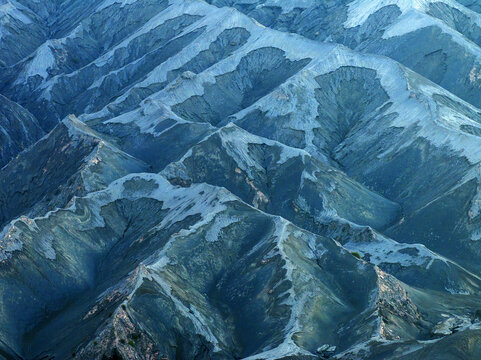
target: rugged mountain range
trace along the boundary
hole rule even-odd
[[[478,359],[481,348],[481,6],[475,0],[187,0],[0,0],[0,359],[266,359]]]

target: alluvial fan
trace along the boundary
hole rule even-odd
[[[0,0],[0,359],[273,360],[337,359],[342,360],[478,360],[481,354],[481,20],[481,4],[473,0]]]

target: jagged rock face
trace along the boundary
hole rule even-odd
[[[0,0],[0,345],[0,359],[246,359],[475,359],[479,357],[481,278],[480,166],[481,158],[480,72],[481,10],[476,0],[387,0],[301,1],[171,0]]]
[[[403,285],[355,257],[332,240],[311,234],[294,226],[282,218],[270,216],[243,203],[225,190],[205,185],[193,185],[188,188],[175,188],[159,175],[141,174],[126,177],[110,185],[106,190],[76,199],[71,207],[37,219],[21,218],[12,225],[5,236],[2,266],[10,270],[2,275],[2,287],[9,293],[23,292],[23,299],[5,297],[1,305],[12,315],[2,319],[3,338],[10,348],[18,351],[22,332],[27,331],[22,344],[30,350],[24,356],[32,357],[46,350],[59,357],[66,357],[71,349],[79,345],[84,336],[77,336],[99,326],[98,335],[75,356],[80,358],[99,357],[111,351],[110,343],[127,358],[143,358],[155,352],[188,358],[220,358],[246,357],[262,352],[271,357],[279,357],[294,352],[313,353],[320,343],[336,343],[341,350],[380,331],[379,336],[389,339],[398,336],[424,335],[426,324],[415,324],[423,316],[408,296]],[[405,321],[407,329],[385,327],[377,328],[377,322]],[[20,317],[16,316],[15,309],[29,307]],[[69,312],[55,312],[69,302]],[[50,314],[48,323],[40,321],[46,312]],[[354,316],[357,325],[349,326]],[[46,287],[45,282],[52,282],[54,286]],[[343,328],[341,338],[337,330]],[[38,255],[45,260],[38,262]]]
[[[327,166],[305,151],[290,148],[280,143],[266,140],[260,137],[254,136],[234,125],[224,127],[195,146],[179,162],[168,165],[163,172],[171,182],[181,185],[204,182],[227,188],[247,202],[258,208],[291,220],[306,214],[319,221],[326,215],[335,214],[343,218],[361,225],[369,225],[375,228],[386,228],[399,217],[400,207],[372,192],[350,179],[340,171]],[[346,207],[345,198],[351,199],[351,204],[357,205]],[[302,227],[309,226],[307,218]]]
[[[479,284],[476,277],[446,260],[417,245],[398,244],[366,226],[381,229],[389,228],[400,216],[400,206],[376,194],[350,179],[340,171],[327,166],[313,158],[309,153],[287,147],[280,143],[266,140],[252,135],[234,125],[224,127],[195,146],[178,162],[170,164],[162,172],[174,185],[189,186],[193,183],[207,183],[226,188],[247,202],[260,209],[281,216],[310,231],[336,239],[350,250],[359,252],[364,258],[395,275],[402,280],[420,287],[441,290],[449,289],[455,292],[478,292]]]
[[[111,182],[129,173],[148,170],[148,166],[113,147],[100,138],[76,119],[72,118],[60,123],[54,130],[31,147],[22,153],[0,170],[0,223],[3,227],[7,222],[21,215],[41,215],[58,207],[65,207],[73,196],[80,196],[93,191],[100,190]]]

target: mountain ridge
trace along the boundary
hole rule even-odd
[[[11,359],[300,359],[475,359],[481,348],[479,302],[481,291],[480,205],[481,117],[477,69],[481,69],[481,16],[476,2],[447,0],[308,1],[166,0],[40,1],[2,0],[0,14],[0,101],[16,112],[15,127],[30,129],[0,148],[5,165],[0,171],[0,358]]]

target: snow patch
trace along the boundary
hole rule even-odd
[[[68,116],[63,120],[62,119],[62,124],[68,129],[69,135],[73,140],[77,140],[81,137],[85,136],[94,138],[98,139],[102,141],[102,139],[98,137],[96,133],[87,126],[74,115],[72,114]]]
[[[476,193],[471,202],[471,206],[468,212],[468,217],[472,220],[479,216],[481,213],[481,167],[478,165],[475,170],[474,175],[477,182],[477,188]],[[476,241],[481,239],[481,229],[476,231],[472,233],[471,239]]]
[[[402,14],[395,23],[384,33],[383,38],[387,38],[395,36],[400,36],[419,29],[430,26],[438,26],[442,31],[451,35],[459,44],[468,48],[476,53],[478,52],[477,46],[442,21],[427,14],[430,4],[437,3],[443,3],[450,7],[459,11],[471,19],[479,26],[481,26],[481,15],[467,8],[453,0],[353,0],[348,6],[348,18],[344,24],[345,29],[359,26],[366,22],[369,17],[384,7],[394,5],[398,7]]]
[[[146,99],[141,103],[140,108],[131,111],[114,118],[105,121],[106,124],[129,124],[131,123],[136,125],[141,133],[148,133],[155,136],[159,136],[180,124],[191,123],[183,119],[178,116],[169,109],[159,102],[151,99]],[[155,130],[156,126],[163,121],[172,121],[172,124],[160,131]]]
[[[130,5],[138,1],[139,0],[105,0],[97,9],[97,11],[100,11],[111,6],[119,3],[121,8],[127,6],[125,5]]]
[[[440,25],[441,21],[425,14],[425,13],[419,11],[411,10],[399,17],[397,21],[392,25],[384,32],[383,37],[385,39],[392,37],[401,36],[425,27]]]
[[[239,222],[240,220],[239,218],[227,215],[221,214],[215,218],[215,220],[206,233],[205,236],[206,241],[211,242],[215,242],[218,240],[222,230],[235,223]]]
[[[401,36],[425,27],[436,26],[444,33],[450,36],[458,44],[479,58],[481,57],[481,51],[477,45],[457,31],[453,29],[442,21],[436,18],[430,16],[423,12],[414,9],[408,11],[402,15],[390,26],[386,30],[383,35],[384,40],[392,37]]]
[[[4,17],[9,17],[20,21],[25,24],[31,24],[32,20],[26,15],[24,13],[22,10],[25,10],[26,8],[15,1],[9,0],[3,0],[0,4],[0,20],[5,23]]]
[[[289,356],[302,355],[313,355],[308,352],[300,348],[293,340],[293,335],[298,332],[303,331],[299,320],[304,311],[304,307],[309,298],[314,295],[308,292],[300,294],[296,294],[292,285],[284,294],[289,294],[288,298],[283,302],[291,307],[291,313],[290,318],[284,330],[284,340],[276,347],[248,357],[242,360],[273,360]],[[284,267],[286,271],[285,275],[282,281],[286,279],[292,284],[294,283],[293,273],[296,269],[296,265],[290,260],[286,252],[285,245],[290,233],[287,228],[290,224],[288,221],[280,217],[274,217],[276,228],[272,237],[276,242],[276,246],[266,258],[280,255],[284,262]]]
[[[282,164],[291,158],[309,156],[309,155],[306,151],[289,147],[281,143],[254,135],[244,130],[233,123],[230,123],[219,130],[214,134],[219,134],[224,148],[231,157],[236,160],[239,167],[248,173],[252,179],[253,175],[251,169],[256,169],[262,172],[266,170],[254,160],[250,151],[249,150],[249,144],[266,145],[272,147],[277,147],[280,151],[280,155],[277,164]],[[213,134],[208,137],[215,135]]]
[[[49,70],[56,67],[56,59],[54,54],[52,50],[53,42],[50,40],[40,46],[35,53],[34,57],[29,61],[27,63],[25,68],[21,74],[14,83],[17,84],[22,84],[26,82],[28,78],[36,76],[40,76],[44,80],[49,77]]]
[[[22,250],[23,246],[23,243],[21,239],[21,230],[15,226],[16,221],[21,221],[25,219],[21,217],[21,219],[13,221],[10,224],[6,225],[0,234],[0,263],[11,257],[13,252]]]
[[[380,234],[376,234],[376,238],[368,242],[350,241],[343,246],[350,251],[355,251],[361,254],[362,257],[366,256],[369,257],[369,262],[376,265],[387,264],[398,264],[404,267],[415,266],[420,266],[429,269],[429,268],[435,260],[446,262],[448,260],[432,252],[423,245],[419,244],[413,244],[409,245],[399,243],[393,240],[386,238]]]
[[[205,184],[196,184],[187,189],[173,186],[162,176],[150,173],[137,173],[128,175],[111,183],[107,189],[87,194],[84,198],[74,197],[71,207],[63,210],[74,212],[80,200],[85,210],[89,212],[88,221],[78,223],[75,228],[79,231],[104,227],[105,223],[101,213],[102,207],[119,199],[135,200],[141,198],[150,198],[163,202],[163,210],[169,210],[158,226],[167,227],[174,223],[182,221],[192,215],[202,215],[202,219],[187,231],[194,231],[208,223],[219,213],[226,209],[225,202],[240,200],[225,189],[215,187]],[[33,232],[39,232],[36,222],[48,218],[61,209],[57,209],[49,212],[44,216],[33,219],[23,216],[14,220],[4,228],[0,235],[0,261],[10,258],[12,252],[22,250],[24,245],[21,227],[26,226]],[[50,238],[44,238],[38,249],[49,259],[54,259],[55,255]],[[125,187],[124,184],[130,181],[147,182],[153,186],[146,186],[141,185],[137,188]]]
[[[362,25],[371,15],[384,7],[392,5],[396,5],[400,10],[403,13],[411,9],[425,10],[429,0],[355,0],[348,4],[348,18],[344,24],[344,28],[350,28]]]

